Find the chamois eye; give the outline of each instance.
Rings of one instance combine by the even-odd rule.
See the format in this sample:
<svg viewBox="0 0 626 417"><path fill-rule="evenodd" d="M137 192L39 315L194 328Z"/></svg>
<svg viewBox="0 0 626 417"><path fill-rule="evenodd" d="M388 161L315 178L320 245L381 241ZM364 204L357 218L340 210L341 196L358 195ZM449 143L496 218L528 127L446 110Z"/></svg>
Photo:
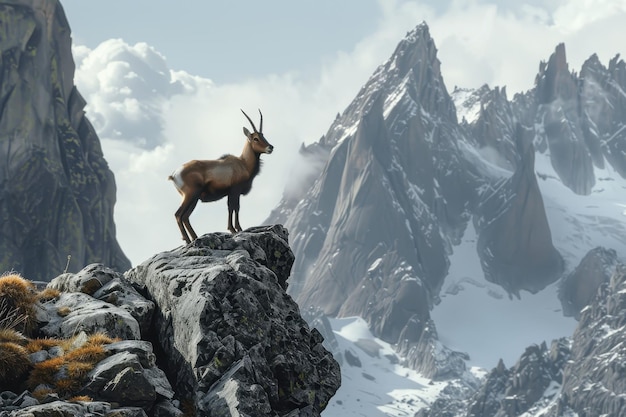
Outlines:
<svg viewBox="0 0 626 417"><path fill-rule="evenodd" d="M259 140L256 136L253 140L256 142L260 141Z"/></svg>

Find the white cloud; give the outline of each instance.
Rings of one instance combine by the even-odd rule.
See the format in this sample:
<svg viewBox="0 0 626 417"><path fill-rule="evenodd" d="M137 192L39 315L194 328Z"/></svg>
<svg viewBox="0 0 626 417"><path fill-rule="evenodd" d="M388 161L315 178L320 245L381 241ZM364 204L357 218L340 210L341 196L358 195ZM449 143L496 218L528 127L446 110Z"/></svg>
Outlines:
<svg viewBox="0 0 626 417"><path fill-rule="evenodd" d="M74 54L77 68L75 81L88 103L87 112L101 139L121 139L146 149L151 149L166 142L162 132L164 124L164 108L172 97L181 93L189 94L199 88L211 88L211 81L187 75L182 72L170 72L165 59L159 52L145 43L129 45L120 39L110 39L97 46L93 51L83 46L74 47Z"/></svg>
<svg viewBox="0 0 626 417"><path fill-rule="evenodd" d="M76 83L88 102L87 113L102 140L106 158L115 173L118 187L116 214L118 237L123 249L135 265L158 251L170 249L182 242L174 218L180 199L172 184L165 179L179 165L191 159L214 159L225 153L239 154L244 143L242 127L248 123L239 110L244 109L254 121L258 120L257 107L263 111L265 136L275 147L274 154L261 156L264 164L250 194L242 198L241 223L244 228L259 224L277 204L294 169L299 169L297 151L302 142L311 143L323 135L337 113L343 111L374 70L388 58L404 35L422 21L427 21L438 48L444 79L449 89L456 85L468 87L508 85L509 94L531 88L540 60L546 60L560 41L566 43L571 68L578 70L584 60L596 51L604 63L623 47L619 42L626 35L623 23L626 13L622 2L615 8L616 2L582 2L586 7L576 7L567 1L552 1L549 8L540 2L526 3L511 9L494 2L458 1L430 6L424 2L380 0L382 15L378 26L351 51L339 51L333 56L324 58L307 79L286 68L285 73L256 76L235 84L216 85L210 80L169 68L165 57L145 43L130 45L118 39L107 40L92 50L79 46L73 48L77 64ZM199 205L190 219L197 232L225 231L227 217L226 200Z"/></svg>

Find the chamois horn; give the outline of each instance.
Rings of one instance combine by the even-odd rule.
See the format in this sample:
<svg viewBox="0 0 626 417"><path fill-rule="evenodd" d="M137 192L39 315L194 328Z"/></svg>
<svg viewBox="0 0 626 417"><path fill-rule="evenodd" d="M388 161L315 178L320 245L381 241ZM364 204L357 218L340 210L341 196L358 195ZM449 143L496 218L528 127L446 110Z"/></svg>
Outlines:
<svg viewBox="0 0 626 417"><path fill-rule="evenodd" d="M262 131L262 113L261 116L261 122L260 124L261 128L258 132L255 125L249 116L241 109L240 109L244 115L250 123L253 128L254 132L259 133L263 132ZM260 113L260 108L259 111Z"/></svg>

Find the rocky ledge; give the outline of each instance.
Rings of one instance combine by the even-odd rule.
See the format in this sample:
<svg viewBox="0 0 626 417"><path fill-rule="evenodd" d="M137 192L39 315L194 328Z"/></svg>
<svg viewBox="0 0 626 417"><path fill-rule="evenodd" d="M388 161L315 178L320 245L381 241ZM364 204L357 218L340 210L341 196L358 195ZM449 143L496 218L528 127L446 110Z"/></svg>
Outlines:
<svg viewBox="0 0 626 417"><path fill-rule="evenodd" d="M188 245L156 255L123 275L101 265L91 265L76 274L64 274L52 280L47 289L60 292L37 302L36 337L70 339L65 345L66 356L60 346L45 346L30 356L21 380L1 381L0 416L67 416L74 415L145 416L217 415L224 416L318 416L341 384L339 365L322 345L323 338L317 330L310 328L301 316L297 305L285 291L294 256L287 244L287 230L279 225L250 229L235 235L220 233L205 235ZM32 372L36 365L57 357L81 357L75 350L89 345L93 334L104 333L114 340L105 341L94 366L74 381L73 391L56 389L79 365L60 365L42 385L35 387ZM0 339L0 349L9 342Z"/></svg>

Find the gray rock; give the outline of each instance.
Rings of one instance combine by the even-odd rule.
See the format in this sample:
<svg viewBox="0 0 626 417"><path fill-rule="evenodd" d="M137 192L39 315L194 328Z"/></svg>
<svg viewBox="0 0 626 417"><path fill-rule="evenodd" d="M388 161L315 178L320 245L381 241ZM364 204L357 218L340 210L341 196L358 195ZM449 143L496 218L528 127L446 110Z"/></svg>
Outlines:
<svg viewBox="0 0 626 417"><path fill-rule="evenodd" d="M22 408L31 407L29 406L39 405L39 401L33 397L29 391L24 391L12 401L12 405Z"/></svg>
<svg viewBox="0 0 626 417"><path fill-rule="evenodd" d="M65 273L55 278L48 284L48 288L52 288L64 292L82 292L100 300L124 309L137 320L143 335L148 332L154 307L153 303L143 297L124 279L123 275L101 264L90 264L77 273Z"/></svg>
<svg viewBox="0 0 626 417"><path fill-rule="evenodd" d="M107 413L105 417L149 417L146 413L142 408L138 407L125 407L123 408L118 408L114 409Z"/></svg>
<svg viewBox="0 0 626 417"><path fill-rule="evenodd" d="M156 392L154 387L144 374L143 370L137 370L131 367L126 367L116 374L114 378L107 382L100 393L101 398L127 406L134 406L150 408L156 399Z"/></svg>
<svg viewBox="0 0 626 417"><path fill-rule="evenodd" d="M68 338L80 331L84 331L90 334L98 332L102 332L111 337L118 337L124 339L140 339L140 330L138 322L125 310L108 303L103 302L83 293L62 293L59 297L45 304L46 308L51 312L50 322L40 329L45 336ZM70 313L62 317L57 313L61 309L68 309Z"/></svg>
<svg viewBox="0 0 626 417"><path fill-rule="evenodd" d="M127 353L135 354L138 358L142 367L149 368L155 366L156 361L156 357L153 352L153 348L150 342L142 340L123 340L121 341L112 343L104 346L105 351L110 352L114 354L126 352Z"/></svg>
<svg viewBox="0 0 626 417"><path fill-rule="evenodd" d="M152 417L181 417L185 414L180 410L168 400L159 400L154 406L152 410Z"/></svg>
<svg viewBox="0 0 626 417"><path fill-rule="evenodd" d="M87 395L92 395L97 396L107 383L115 378L119 373L128 368L139 372L143 369L137 355L127 352L121 352L108 357L101 361L91 370L87 376L88 381L82 391Z"/></svg>
<svg viewBox="0 0 626 417"><path fill-rule="evenodd" d="M141 407L149 411L158 399L171 400L174 396L174 392L164 372L154 365L154 357L150 343L143 341L123 341L108 345L104 348L113 354L99 362L87 376L87 382L81 390L82 394L109 401L127 407Z"/></svg>
<svg viewBox="0 0 626 417"><path fill-rule="evenodd" d="M33 353L29 355L30 361L34 364L45 361L51 357L48 351L44 350L42 350Z"/></svg>
<svg viewBox="0 0 626 417"><path fill-rule="evenodd" d="M94 415L106 415L112 409L109 403L95 401L93 402L75 402L71 403L62 401L54 401L54 402L32 406L13 411L7 414L6 417L70 417ZM1 411L0 416L4 417Z"/></svg>
<svg viewBox="0 0 626 417"><path fill-rule="evenodd" d="M51 280L46 287L56 289L62 292L81 292L92 296L96 291L112 280L122 275L107 267L101 264L95 263L86 266L77 273L64 273Z"/></svg>
<svg viewBox="0 0 626 417"><path fill-rule="evenodd" d="M120 275L118 278L110 281L101 288L96 291L93 296L98 299L114 305L127 311L130 315L136 319L140 327L142 335L148 333L151 324L152 316L154 309L154 303L146 299L138 293L127 280Z"/></svg>
<svg viewBox="0 0 626 417"><path fill-rule="evenodd" d="M49 356L53 358L58 357L64 355L65 351L62 347L57 345L50 348L48 351Z"/></svg>

